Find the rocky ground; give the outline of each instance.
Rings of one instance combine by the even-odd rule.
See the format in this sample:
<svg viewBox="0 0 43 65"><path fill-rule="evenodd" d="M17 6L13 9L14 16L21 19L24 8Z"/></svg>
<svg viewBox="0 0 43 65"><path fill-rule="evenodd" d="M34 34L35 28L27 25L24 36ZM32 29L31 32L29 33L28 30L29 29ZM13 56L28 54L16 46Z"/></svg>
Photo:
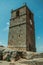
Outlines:
<svg viewBox="0 0 43 65"><path fill-rule="evenodd" d="M43 55L42 53L37 53L31 52L27 52L27 55L26 54L26 53L25 53L23 58L20 57L15 61L14 57L10 62L6 61L2 60L4 61L0 61L0 65L43 65L43 59L42 55ZM26 55L26 56L25 57L25 55Z"/></svg>
<svg viewBox="0 0 43 65"><path fill-rule="evenodd" d="M17 61L15 62L10 62L4 61L0 61L0 65L43 65L43 58L34 59L30 60L22 59L22 58Z"/></svg>
<svg viewBox="0 0 43 65"><path fill-rule="evenodd" d="M43 65L43 53L37 53L37 52L27 52L27 51L22 51L22 52L21 51L15 51L8 48L5 48L5 47L0 47L0 59L1 59L1 56L2 56L3 60L0 60L0 65ZM2 55L3 55L3 56Z"/></svg>

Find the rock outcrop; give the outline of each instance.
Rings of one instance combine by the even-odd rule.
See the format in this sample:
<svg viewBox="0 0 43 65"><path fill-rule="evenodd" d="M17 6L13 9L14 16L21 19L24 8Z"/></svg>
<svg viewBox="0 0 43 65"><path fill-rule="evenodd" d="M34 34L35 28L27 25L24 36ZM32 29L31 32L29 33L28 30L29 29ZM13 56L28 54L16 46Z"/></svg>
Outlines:
<svg viewBox="0 0 43 65"><path fill-rule="evenodd" d="M6 48L5 50L1 50L3 57L2 55L3 59L4 60L0 60L0 65L43 65L43 53L31 52L24 51L20 52L22 51L17 51L9 50L9 48L6 52ZM0 52L0 54L1 54L1 53Z"/></svg>

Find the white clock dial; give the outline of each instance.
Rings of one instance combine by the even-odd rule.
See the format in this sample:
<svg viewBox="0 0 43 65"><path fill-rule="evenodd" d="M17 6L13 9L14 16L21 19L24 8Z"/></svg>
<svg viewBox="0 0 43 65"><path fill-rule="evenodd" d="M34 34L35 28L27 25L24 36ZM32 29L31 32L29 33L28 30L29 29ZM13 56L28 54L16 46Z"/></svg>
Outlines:
<svg viewBox="0 0 43 65"><path fill-rule="evenodd" d="M30 23L32 26L32 20L30 18Z"/></svg>

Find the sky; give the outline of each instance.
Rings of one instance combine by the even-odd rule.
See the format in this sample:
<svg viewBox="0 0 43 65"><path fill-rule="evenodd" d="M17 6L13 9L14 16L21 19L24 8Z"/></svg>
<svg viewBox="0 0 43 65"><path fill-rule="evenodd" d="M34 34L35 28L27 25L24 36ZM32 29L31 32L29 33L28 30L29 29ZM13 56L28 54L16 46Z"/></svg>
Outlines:
<svg viewBox="0 0 43 65"><path fill-rule="evenodd" d="M3 45L7 47L8 43L8 37L9 27L11 14L11 10L13 9L14 10L24 5L24 3L26 3L28 7L34 14L34 18L35 30L35 36L36 48L37 52L43 52L43 0L0 0L0 45Z"/></svg>

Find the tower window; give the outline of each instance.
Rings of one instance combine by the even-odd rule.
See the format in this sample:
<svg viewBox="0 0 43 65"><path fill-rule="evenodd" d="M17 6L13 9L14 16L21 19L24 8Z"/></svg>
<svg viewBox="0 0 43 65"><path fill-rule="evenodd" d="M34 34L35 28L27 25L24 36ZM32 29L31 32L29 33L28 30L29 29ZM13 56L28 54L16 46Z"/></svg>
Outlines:
<svg viewBox="0 0 43 65"><path fill-rule="evenodd" d="M19 11L17 11L16 14L16 16L19 16Z"/></svg>
<svg viewBox="0 0 43 65"><path fill-rule="evenodd" d="M31 20L31 13L29 13L29 17Z"/></svg>

